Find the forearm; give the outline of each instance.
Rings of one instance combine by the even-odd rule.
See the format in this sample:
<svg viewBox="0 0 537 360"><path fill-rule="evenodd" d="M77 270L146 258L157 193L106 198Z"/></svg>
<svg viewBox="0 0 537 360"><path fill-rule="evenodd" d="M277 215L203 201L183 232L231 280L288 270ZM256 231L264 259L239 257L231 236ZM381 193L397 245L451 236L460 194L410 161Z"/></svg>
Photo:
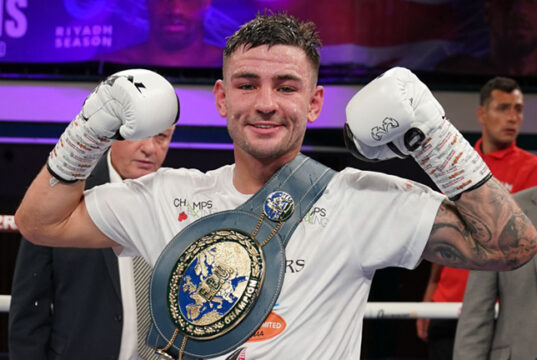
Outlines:
<svg viewBox="0 0 537 360"><path fill-rule="evenodd" d="M432 297L437 287L437 284L435 283L433 284L429 283L426 288L425 292L424 293L423 299L422 301L426 302L430 302L432 301Z"/></svg>
<svg viewBox="0 0 537 360"><path fill-rule="evenodd" d="M67 127L49 156L46 168L43 168L29 188L15 216L15 220L22 234L33 243L50 246L89 247L94 248L108 247L117 245L100 231L90 217L86 208L83 195L85 182L101 157L116 138L131 140L145 139L166 130L177 121L179 114L179 103L173 86L159 74L143 69L132 69L113 74L102 82L85 100L81 111Z"/></svg>
<svg viewBox="0 0 537 360"><path fill-rule="evenodd" d="M441 270L442 270L443 266L433 263L432 262L429 278L426 289L424 293L423 300L425 302L431 302L432 300L433 295L435 291L438 286Z"/></svg>
<svg viewBox="0 0 537 360"><path fill-rule="evenodd" d="M444 203L440 208L431 235L431 239L425 251L424 256L428 260L450 266L484 270L508 270L518 268L532 258L537 251L537 232L531 222L501 184L496 179L492 178L476 189L462 193L461 197L457 201Z"/></svg>
<svg viewBox="0 0 537 360"><path fill-rule="evenodd" d="M491 173L484 161L457 129L447 120L444 110L426 86L407 69L393 68L378 77L359 91L349 102L346 109L347 121L345 127L346 144L353 154L362 159L380 160L411 155L449 200L442 203L433 224L430 237L422 256L432 262L453 267L476 269L505 270L517 268L533 257L537 251L536 239L537 233L534 227L500 183L491 177Z"/></svg>
<svg viewBox="0 0 537 360"><path fill-rule="evenodd" d="M65 227L69 222L73 214L81 204L85 181L80 181L69 184L59 182L50 174L48 170L44 167L33 181L26 193L15 215L15 220L20 231L29 241L38 244L49 244L52 242L60 241Z"/></svg>

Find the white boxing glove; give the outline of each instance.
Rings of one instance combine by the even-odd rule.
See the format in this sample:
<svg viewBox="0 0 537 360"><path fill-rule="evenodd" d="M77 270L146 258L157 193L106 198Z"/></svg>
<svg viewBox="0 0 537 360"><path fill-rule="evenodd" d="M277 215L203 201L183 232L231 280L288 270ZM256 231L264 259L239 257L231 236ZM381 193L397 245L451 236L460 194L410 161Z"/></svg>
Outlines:
<svg viewBox="0 0 537 360"><path fill-rule="evenodd" d="M113 74L100 84L85 101L80 114L97 135L102 137L135 140L147 138L166 130L177 121L179 114L179 105L177 96L173 87L164 77L152 71L144 69L130 69Z"/></svg>
<svg viewBox="0 0 537 360"><path fill-rule="evenodd" d="M444 110L426 86L408 69L397 67L389 70L369 83L350 99L346 109L345 140L346 145L355 156L372 161L383 160L396 157L402 158L411 155L428 174L436 184L449 198L456 199L463 192L479 186L491 177L488 167L455 127L445 117Z"/></svg>
<svg viewBox="0 0 537 360"><path fill-rule="evenodd" d="M409 70L401 67L396 67L387 71L362 88L348 103L346 109L347 120L345 128L347 146L352 147L352 141L360 153L355 155L365 160L372 161L384 160L395 157L404 158L417 148L425 139L426 135L443 121L444 115L444 110L426 86Z"/></svg>
<svg viewBox="0 0 537 360"><path fill-rule="evenodd" d="M68 126L51 153L47 162L47 168L54 177L63 182L73 182L87 178L102 155L111 145L114 139L122 139L137 140L153 136L166 130L176 122L179 116L179 102L173 86L163 77L155 72L143 69L130 69L113 74L98 85L85 101L79 114Z"/></svg>

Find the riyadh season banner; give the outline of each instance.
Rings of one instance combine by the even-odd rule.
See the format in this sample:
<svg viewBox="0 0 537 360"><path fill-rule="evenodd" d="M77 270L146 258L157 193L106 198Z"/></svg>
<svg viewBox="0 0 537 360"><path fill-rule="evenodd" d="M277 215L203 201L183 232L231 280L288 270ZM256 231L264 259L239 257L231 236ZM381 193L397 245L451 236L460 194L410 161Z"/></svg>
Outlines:
<svg viewBox="0 0 537 360"><path fill-rule="evenodd" d="M241 24L253 18L258 12L283 10L301 19L315 22L323 43L321 51L321 64L325 66L351 66L358 70L379 69L395 66L405 66L415 70L462 72L494 71L501 62L496 53L519 54L520 59L533 59L532 53L537 47L537 30L523 24L537 24L537 20L528 18L537 12L522 7L533 2L518 0L507 2L499 0L296 0L0 0L0 62L24 63L73 62L96 60L136 65L199 67L219 67L226 38L233 34ZM518 19L502 31L491 19L499 19L500 14ZM531 73L532 69L518 66L520 74ZM501 52L494 50L501 44Z"/></svg>

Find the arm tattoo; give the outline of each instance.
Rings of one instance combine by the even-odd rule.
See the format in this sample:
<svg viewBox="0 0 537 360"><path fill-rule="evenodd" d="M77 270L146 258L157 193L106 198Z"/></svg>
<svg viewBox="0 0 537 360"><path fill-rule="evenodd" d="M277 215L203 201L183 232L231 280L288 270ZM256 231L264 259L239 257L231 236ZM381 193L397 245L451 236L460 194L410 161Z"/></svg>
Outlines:
<svg viewBox="0 0 537 360"><path fill-rule="evenodd" d="M518 267L530 259L537 249L536 232L526 215L521 211L501 184L496 180L491 180L479 188L465 194L455 203L446 200L440 207L427 245L423 255L427 260L449 266L476 269L501 270Z"/></svg>
<svg viewBox="0 0 537 360"><path fill-rule="evenodd" d="M481 244L490 240L490 230L477 217L472 217L468 225L463 222L458 209L451 201L446 201L440 206L435 223L433 226L430 238L424 253L424 257L434 262L453 267L474 267L471 255L468 250L472 249L475 256L482 258L486 258L486 247ZM474 240L473 234L481 241Z"/></svg>
<svg viewBox="0 0 537 360"><path fill-rule="evenodd" d="M515 268L516 268L524 264L517 260L520 256L524 256L527 254L531 254L533 249L537 246L535 238L529 238L526 234L528 225L526 221L528 220L524 213L513 214L501 232L502 243L500 244L502 252L507 256L513 255L515 259L508 260L510 265Z"/></svg>

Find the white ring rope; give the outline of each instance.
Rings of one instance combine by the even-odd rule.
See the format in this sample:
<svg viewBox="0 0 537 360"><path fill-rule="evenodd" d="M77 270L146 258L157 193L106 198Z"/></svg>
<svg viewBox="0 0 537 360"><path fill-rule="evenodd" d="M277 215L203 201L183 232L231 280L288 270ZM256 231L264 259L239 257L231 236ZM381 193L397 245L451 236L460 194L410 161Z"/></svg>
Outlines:
<svg viewBox="0 0 537 360"><path fill-rule="evenodd" d="M398 302L367 302L364 319L415 319L419 318L440 319L458 319L462 306L460 302ZM0 295L0 312L8 312L10 304L11 295ZM496 315L498 312L498 304L496 304Z"/></svg>
<svg viewBox="0 0 537 360"><path fill-rule="evenodd" d="M366 305L364 319L415 319L419 318L442 319L455 319L459 317L463 303L456 302L369 302ZM13 215L0 215L0 232L16 232L18 230L15 224ZM0 312L8 312L11 298L11 295L0 295ZM496 314L498 311L498 304L496 304Z"/></svg>
<svg viewBox="0 0 537 360"><path fill-rule="evenodd" d="M9 295L0 295L0 313L3 312L9 312L9 308L11 299L11 296Z"/></svg>
<svg viewBox="0 0 537 360"><path fill-rule="evenodd" d="M462 306L462 302L376 302L367 302L364 318L369 319L415 319L420 318L443 319L455 319L459 317Z"/></svg>

